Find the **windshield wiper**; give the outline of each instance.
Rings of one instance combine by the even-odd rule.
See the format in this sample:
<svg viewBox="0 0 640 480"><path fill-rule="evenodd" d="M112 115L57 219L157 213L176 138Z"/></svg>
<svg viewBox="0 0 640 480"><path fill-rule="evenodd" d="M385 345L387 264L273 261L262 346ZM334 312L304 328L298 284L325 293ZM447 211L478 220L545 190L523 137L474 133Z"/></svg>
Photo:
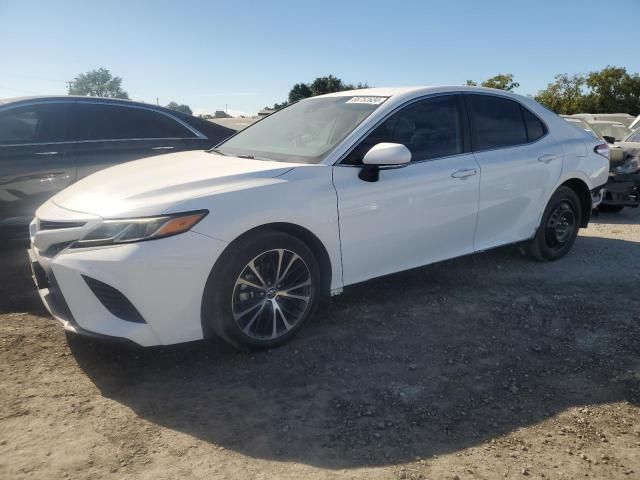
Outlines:
<svg viewBox="0 0 640 480"><path fill-rule="evenodd" d="M236 155L237 157L245 159L255 159L255 157L251 155L243 155L240 154Z"/></svg>

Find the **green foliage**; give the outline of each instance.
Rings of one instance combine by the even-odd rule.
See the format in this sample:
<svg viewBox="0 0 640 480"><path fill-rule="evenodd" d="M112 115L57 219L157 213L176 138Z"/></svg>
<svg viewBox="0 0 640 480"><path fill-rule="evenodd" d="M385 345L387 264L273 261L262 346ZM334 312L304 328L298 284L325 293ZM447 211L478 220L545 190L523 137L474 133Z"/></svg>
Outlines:
<svg viewBox="0 0 640 480"><path fill-rule="evenodd" d="M356 85L345 83L339 78L332 75L322 77L317 77L313 82L307 83L296 83L289 92L288 97L288 101L274 104L273 108L277 110L297 101L314 96L341 91L370 88L367 82L360 82Z"/></svg>
<svg viewBox="0 0 640 480"><path fill-rule="evenodd" d="M192 111L188 105L184 104L179 104L173 101L166 105L166 108L173 110L190 115L192 115Z"/></svg>
<svg viewBox="0 0 640 480"><path fill-rule="evenodd" d="M635 116L640 114L640 75L628 73L625 68L609 66L599 71L591 72L587 75L576 75L570 76L566 74L557 75L554 82L549 84L546 89L541 90L535 97L537 101L559 114L570 114L583 112L594 113L628 113Z"/></svg>
<svg viewBox="0 0 640 480"><path fill-rule="evenodd" d="M515 82L513 74L499 74L482 82L482 87L493 88L508 91L512 91L520 86L519 82Z"/></svg>
<svg viewBox="0 0 640 480"><path fill-rule="evenodd" d="M99 68L99 69L79 74L69 83L68 90L68 95L77 95L128 99L128 93L121 88L122 80L120 77L113 77L107 68Z"/></svg>
<svg viewBox="0 0 640 480"><path fill-rule="evenodd" d="M292 88L289 93L288 98L288 102L291 103L313 96L313 93L309 85L304 83L296 83Z"/></svg>
<svg viewBox="0 0 640 480"><path fill-rule="evenodd" d="M513 74L498 74L480 83L482 87L498 89L508 91L512 91L520 86L519 82L515 82ZM466 86L478 86L477 82L473 80L466 80Z"/></svg>
<svg viewBox="0 0 640 480"><path fill-rule="evenodd" d="M554 77L555 81L549 84L546 89L540 91L534 98L537 101L551 110L559 114L571 114L585 111L585 100L583 92L585 84L585 77L578 75L559 74Z"/></svg>

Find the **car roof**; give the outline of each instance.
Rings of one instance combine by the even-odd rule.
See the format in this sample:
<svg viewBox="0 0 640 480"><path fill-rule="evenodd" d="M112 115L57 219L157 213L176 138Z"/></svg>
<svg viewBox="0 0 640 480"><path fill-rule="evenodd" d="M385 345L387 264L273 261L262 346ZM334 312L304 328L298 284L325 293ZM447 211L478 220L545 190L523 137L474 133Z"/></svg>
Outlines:
<svg viewBox="0 0 640 480"><path fill-rule="evenodd" d="M177 112L158 105L151 104L125 99L106 97L82 96L74 95L47 95L43 96L29 96L8 98L0 99L0 107L14 103L27 103L36 101L41 102L48 102L75 101L95 103L118 104L129 106L137 106L162 111L177 116Z"/></svg>
<svg viewBox="0 0 640 480"><path fill-rule="evenodd" d="M350 96L381 96L385 97L404 96L416 96L421 94L440 93L459 91L464 92L490 93L521 98L521 96L508 91L482 87L477 87L454 85L441 85L437 86L419 86L397 87L377 87L343 91L331 93L323 95L325 97Z"/></svg>

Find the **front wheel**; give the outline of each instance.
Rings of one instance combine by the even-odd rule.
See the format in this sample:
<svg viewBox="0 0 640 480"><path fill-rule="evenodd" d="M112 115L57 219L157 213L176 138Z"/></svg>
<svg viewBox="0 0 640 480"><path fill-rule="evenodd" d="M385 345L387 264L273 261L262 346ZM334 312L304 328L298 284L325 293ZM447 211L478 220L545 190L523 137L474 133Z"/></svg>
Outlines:
<svg viewBox="0 0 640 480"><path fill-rule="evenodd" d="M240 240L229 248L212 271L206 286L203 302L203 329L211 331L235 346L243 348L268 348L282 344L291 338L316 309L321 291L320 270L315 256L305 243L290 235L275 231L265 232L250 238Z"/></svg>
<svg viewBox="0 0 640 480"><path fill-rule="evenodd" d="M581 206L579 198L573 190L563 186L558 189L551 198L542 217L541 223L534 238L529 242L529 252L536 259L542 261L552 261L561 258L567 254L575 242L581 222Z"/></svg>

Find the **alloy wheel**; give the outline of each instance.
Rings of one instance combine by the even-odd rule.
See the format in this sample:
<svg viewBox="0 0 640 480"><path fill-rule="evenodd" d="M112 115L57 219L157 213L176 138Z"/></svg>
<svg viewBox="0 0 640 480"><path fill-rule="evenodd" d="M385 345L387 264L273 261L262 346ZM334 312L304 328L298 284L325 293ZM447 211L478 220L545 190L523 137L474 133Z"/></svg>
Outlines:
<svg viewBox="0 0 640 480"><path fill-rule="evenodd" d="M244 268L235 282L232 297L232 311L234 319L245 335L258 340L272 340L281 337L289 332L303 319L311 300L314 287L312 283L310 270L300 255L290 250L284 249L277 249L264 252L252 259Z"/></svg>

